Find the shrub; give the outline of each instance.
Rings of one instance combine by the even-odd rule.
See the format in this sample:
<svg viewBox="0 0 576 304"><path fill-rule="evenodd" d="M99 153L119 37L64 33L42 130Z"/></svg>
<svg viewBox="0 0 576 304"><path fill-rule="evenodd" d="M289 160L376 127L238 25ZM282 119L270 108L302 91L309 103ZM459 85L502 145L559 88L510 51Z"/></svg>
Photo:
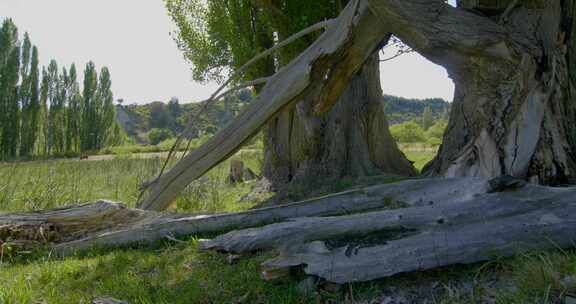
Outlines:
<svg viewBox="0 0 576 304"><path fill-rule="evenodd" d="M419 124L414 121L408 121L403 123L392 125L390 128L392 135L397 142L406 143L425 142L425 133L423 129Z"/></svg>
<svg viewBox="0 0 576 304"><path fill-rule="evenodd" d="M166 129L160 129L154 128L148 132L148 139L151 145L157 145L163 141L164 141L171 138L172 137L172 133L170 130Z"/></svg>

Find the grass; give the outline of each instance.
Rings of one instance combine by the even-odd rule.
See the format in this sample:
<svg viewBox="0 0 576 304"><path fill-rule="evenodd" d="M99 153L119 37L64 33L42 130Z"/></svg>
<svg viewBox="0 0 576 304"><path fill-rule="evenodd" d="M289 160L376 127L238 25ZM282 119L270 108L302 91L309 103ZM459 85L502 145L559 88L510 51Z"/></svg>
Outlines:
<svg viewBox="0 0 576 304"><path fill-rule="evenodd" d="M94 253L81 257L71 257L63 259L52 258L46 255L40 259L29 262L2 266L0 272L0 303L89 303L93 297L111 297L124 300L130 303L261 303L309 303L311 300L298 294L295 283L273 284L264 282L258 278L258 266L267 256L257 255L249 259L244 259L233 265L228 265L225 256L215 253L200 253L196 250L195 241L191 240L187 244L165 245L159 249L117 250L105 253Z"/></svg>
<svg viewBox="0 0 576 304"><path fill-rule="evenodd" d="M61 160L4 164L0 165L0 211L21 211L43 209L84 202L102 198L125 203L129 206L134 206L139 196L138 188L140 184L157 174L164 162L163 158L132 158L127 155L110 160L95 161ZM192 183L176 200L175 207L176 211L201 212L238 211L251 207L253 202L236 203L251 187L250 183L241 184L236 186L229 186L226 182L229 163L225 162L208 173L206 177ZM259 155L250 151L238 153L235 157L244 161L247 166L258 172L259 164Z"/></svg>
<svg viewBox="0 0 576 304"><path fill-rule="evenodd" d="M398 286L401 290L426 282L438 282L445 294L433 303L479 303L488 298L497 304L516 303L559 303L564 296L576 294L576 252L562 251L528 254L509 259L502 259L470 266L455 266L431 271L402 275L373 282L346 285L341 292L322 291L312 297L297 292L297 280L272 283L260 280L258 266L264 260L270 257L272 253L264 253L242 258L230 266L225 255L209 252L197 252L195 238L179 243L161 243L142 248L122 249L86 253L82 255L63 258L54 257L48 252L33 253L28 256L0 259L0 304L17 303L90 303L91 298L108 296L134 303L352 303L377 298L388 286ZM155 174L164 160L159 158L142 159L122 156L112 160L94 161L62 160L0 164L0 211L36 210L104 198L124 202L133 207L138 197L138 185ZM237 202L252 187L250 183L232 186L226 183L228 164L224 163L211 171L206 177L195 182L178 197L174 207L176 211L204 213L245 210L256 202ZM252 149L238 153L235 157L241 159L256 172L260 167L261 155ZM408 157L419 167L434 156L430 151L406 151ZM493 276L501 277L509 288L488 288L480 283ZM472 282L473 288L463 289L452 283L463 278ZM347 188L353 181L341 180L334 189Z"/></svg>

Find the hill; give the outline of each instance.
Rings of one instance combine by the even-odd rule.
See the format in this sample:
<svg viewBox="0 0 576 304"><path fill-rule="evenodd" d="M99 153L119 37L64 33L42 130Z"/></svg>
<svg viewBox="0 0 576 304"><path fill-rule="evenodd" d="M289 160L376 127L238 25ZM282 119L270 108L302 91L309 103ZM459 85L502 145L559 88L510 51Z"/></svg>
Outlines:
<svg viewBox="0 0 576 304"><path fill-rule="evenodd" d="M156 101L148 104L140 105L117 105L116 112L116 116L117 120L127 134L138 143L148 143L148 134L151 130L156 129L168 130L173 134L177 134L183 130L184 126L191 125L191 119L197 119L198 115L205 106L205 102L180 104L178 100L174 99L167 103ZM214 133L221 128L242 110L252 99L252 93L248 90L244 90L239 92L209 106L204 113L200 116L200 120L194 124L196 128L194 135L197 136Z"/></svg>
<svg viewBox="0 0 576 304"><path fill-rule="evenodd" d="M157 101L142 105L118 105L116 109L116 119L129 136L138 143L149 143L148 135L151 130L156 129L168 130L173 134L177 134L194 119L204 106L204 103L190 103L180 104L178 100L174 99L167 103ZM447 101L438 98L430 99L410 99L388 95L384 95L385 110L390 124L396 124L420 118L426 108L430 108L434 119L447 118L449 111L450 105ZM210 106L202 116L200 121L196 125L195 135L213 134L219 129L223 127L247 105L252 101L252 93L248 90L244 90Z"/></svg>

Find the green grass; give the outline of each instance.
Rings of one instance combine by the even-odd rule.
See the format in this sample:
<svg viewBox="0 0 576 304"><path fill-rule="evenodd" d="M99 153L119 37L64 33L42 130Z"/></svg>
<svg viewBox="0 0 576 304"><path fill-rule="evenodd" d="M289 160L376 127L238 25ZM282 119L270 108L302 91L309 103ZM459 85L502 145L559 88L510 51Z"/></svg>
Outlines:
<svg viewBox="0 0 576 304"><path fill-rule="evenodd" d="M413 162L414 162L414 167L418 170L420 171L427 163L433 159L436 154L435 152L425 151L404 151L404 153L409 160Z"/></svg>
<svg viewBox="0 0 576 304"><path fill-rule="evenodd" d="M61 160L5 164L0 164L0 210L7 211L35 210L85 202L97 199L106 199L123 202L130 206L134 206L139 196L138 188L140 184L157 174L165 160L161 158L152 158L142 159L125 156L111 160L95 161ZM208 173L206 178L200 179L194 182L178 197L174 206L177 211L209 212L242 210L251 207L253 202L236 203L240 197L249 191L252 183L246 183L235 186L229 186L226 182L229 163L225 162ZM250 152L241 152L235 157L243 160L247 166L258 172L260 165L259 154Z"/></svg>
<svg viewBox="0 0 576 304"><path fill-rule="evenodd" d="M502 259L470 266L456 266L430 271L403 275L372 282L345 286L342 292L333 293L322 291L312 299L297 292L297 280L273 283L265 282L259 278L259 264L273 253L259 254L242 258L230 266L225 255L209 252L198 252L195 239L190 239L180 243L161 243L142 248L120 249L86 253L80 256L58 258L45 251L11 258L0 256L0 304L17 303L89 303L93 297L109 296L133 303L330 303L353 303L350 299L367 301L380 295L382 288L389 286L409 286L424 281L438 281L447 292L447 297L436 299L435 303L479 303L488 296L497 304L518 303L557 303L565 295L576 294L576 254L573 250L529 254L510 259ZM94 161L62 160L0 164L0 211L36 210L104 198L123 202L132 207L138 198L138 184L156 174L164 160L159 158L145 159L123 156L112 160ZM211 171L206 177L195 182L178 197L174 209L181 212L204 213L245 210L257 202L237 202L252 187L251 183L232 186L227 184L228 163L224 163ZM463 278L478 283L493 275L503 278L513 289L486 288L479 284L470 290L462 290L450 284L454 279ZM247 166L258 172L261 162L261 154L252 150L246 150L234 156L245 161ZM420 167L434 156L432 152L410 150L406 155ZM353 181L343 180L333 186L335 190L353 185Z"/></svg>
<svg viewBox="0 0 576 304"><path fill-rule="evenodd" d="M0 303L89 303L93 297L112 297L134 303L239 303L238 299L243 299L243 303L309 303L310 299L297 294L295 282L279 284L266 283L258 278L258 265L267 257L261 254L229 266L224 255L213 253L199 253L193 240L186 244L164 245L159 249L117 250L101 254L94 253L84 257L52 258L46 255L39 259L26 262L0 266Z"/></svg>

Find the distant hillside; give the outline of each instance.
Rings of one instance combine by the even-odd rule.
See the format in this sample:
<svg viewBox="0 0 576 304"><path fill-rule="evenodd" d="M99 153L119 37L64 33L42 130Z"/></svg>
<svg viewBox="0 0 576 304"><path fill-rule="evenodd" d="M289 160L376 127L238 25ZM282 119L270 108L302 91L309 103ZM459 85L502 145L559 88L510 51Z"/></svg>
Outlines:
<svg viewBox="0 0 576 304"><path fill-rule="evenodd" d="M147 133L153 129L168 129L174 134L178 134L194 119L204 106L204 103L194 103L180 104L176 99L166 103L158 101L142 105L118 105L116 109L116 117L119 123L129 136L139 143L148 143ZM234 117L252 100L252 95L250 91L244 90L223 100L211 105L195 124L197 128L195 133L198 135L215 133L216 131L224 126Z"/></svg>
<svg viewBox="0 0 576 304"><path fill-rule="evenodd" d="M138 143L148 143L148 132L153 129L169 129L173 134L177 134L183 130L203 107L205 103L194 103L180 104L176 99L167 103L155 102L143 105L117 105L116 116L119 123L128 135ZM450 104L441 98L420 100L384 95L385 110L390 124L395 124L414 119L419 119L426 107L430 107L435 119L446 117L449 110ZM249 89L238 93L210 106L207 111L196 124L197 128L196 132L198 135L215 133L219 129L223 127L247 105L252 101L252 95Z"/></svg>
<svg viewBox="0 0 576 304"><path fill-rule="evenodd" d="M448 120L448 117L450 109L450 104L445 100L440 98L426 99L408 99L406 98L388 95L384 95L383 98L385 106L385 113L390 124L396 124L415 119L420 119L425 109L429 107L433 115L433 119L443 119Z"/></svg>

